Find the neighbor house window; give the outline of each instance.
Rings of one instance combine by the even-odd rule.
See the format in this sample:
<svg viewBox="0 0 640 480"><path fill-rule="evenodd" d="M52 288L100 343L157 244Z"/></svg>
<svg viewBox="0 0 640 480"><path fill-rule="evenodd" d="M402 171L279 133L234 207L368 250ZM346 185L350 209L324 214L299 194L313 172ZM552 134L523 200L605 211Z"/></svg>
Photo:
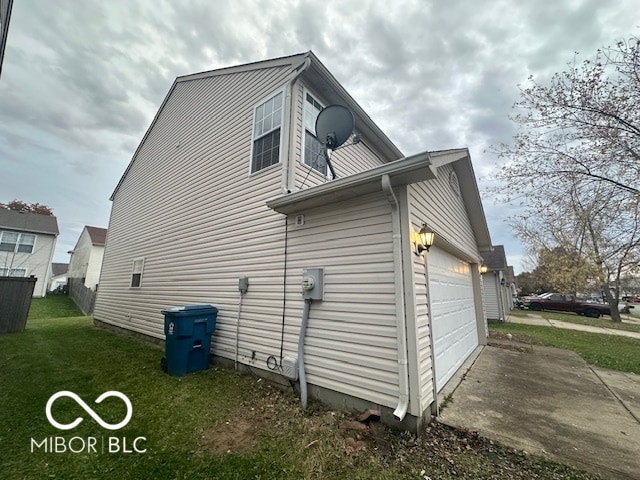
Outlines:
<svg viewBox="0 0 640 480"><path fill-rule="evenodd" d="M131 280L131 287L136 288L141 287L141 283L143 271L144 263L144 257L139 259L134 259L133 264Z"/></svg>
<svg viewBox="0 0 640 480"><path fill-rule="evenodd" d="M307 92L305 93L304 112L304 151L303 160L304 164L312 168L326 177L327 175L327 167L326 160L324 156L324 148L316 136L315 127L316 120L318 115L323 108L321 104Z"/></svg>
<svg viewBox="0 0 640 480"><path fill-rule="evenodd" d="M25 277L26 275L26 269L17 268L15 269L4 268L0 268L0 276L19 277Z"/></svg>
<svg viewBox="0 0 640 480"><path fill-rule="evenodd" d="M0 251L9 252L32 253L33 251L36 236L32 234L29 234L3 231L0 236Z"/></svg>
<svg viewBox="0 0 640 480"><path fill-rule="evenodd" d="M254 116L251 173L257 172L272 165L279 163L280 157L281 126L283 121L283 102L284 94L281 92L255 107Z"/></svg>

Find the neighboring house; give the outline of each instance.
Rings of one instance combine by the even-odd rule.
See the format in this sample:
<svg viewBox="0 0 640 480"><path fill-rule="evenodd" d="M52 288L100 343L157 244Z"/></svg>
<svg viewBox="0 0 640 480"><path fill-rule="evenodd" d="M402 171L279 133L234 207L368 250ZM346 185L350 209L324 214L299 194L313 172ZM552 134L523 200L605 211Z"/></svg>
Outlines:
<svg viewBox="0 0 640 480"><path fill-rule="evenodd" d="M51 274L52 262L56 241L59 231L56 217L4 209L0 209L0 276L14 276L21 277L34 276L38 279L34 288L33 297L45 297Z"/></svg>
<svg viewBox="0 0 640 480"><path fill-rule="evenodd" d="M104 252L107 229L90 226L85 226L73 250L69 251L71 255L69 264L68 275L69 278L80 278L86 287L96 291L98 285Z"/></svg>
<svg viewBox="0 0 640 480"><path fill-rule="evenodd" d="M303 54L177 78L114 191L108 238L94 313L95 321L164 339L162 308L192 304L214 304L219 310L212 350L217 357L237 361L264 375L283 372L283 357L296 356L304 303L301 295L303 267L324 268L324 300L312 302L303 350L310 394L329 403L356 408L381 407L384 420L403 420L405 427L416 428L424 418L437 410L437 394L460 367L486 340L487 331L483 311L479 251L492 245L467 149L420 153L406 158L310 51ZM322 107L338 103L352 110L360 142L334 151L331 156L338 178L331 182L314 129L315 119ZM418 255L415 243L423 222L436 232L435 245ZM239 278L247 276L248 292L239 292Z"/></svg>
<svg viewBox="0 0 640 480"><path fill-rule="evenodd" d="M513 275L512 267L510 277L505 251L503 245L496 245L490 250L481 252L487 271L483 275L483 292L485 308L485 312L488 320L504 322L513 307L513 287L515 279L512 279Z"/></svg>
<svg viewBox="0 0 640 480"><path fill-rule="evenodd" d="M58 287L67 285L67 273L69 264L65 263L55 263L55 261L52 265L52 269L51 278L49 286L48 291L54 291Z"/></svg>
<svg viewBox="0 0 640 480"><path fill-rule="evenodd" d="M4 59L4 54L8 36L8 32L12 8L13 0L0 0L0 73L1 75L3 61Z"/></svg>

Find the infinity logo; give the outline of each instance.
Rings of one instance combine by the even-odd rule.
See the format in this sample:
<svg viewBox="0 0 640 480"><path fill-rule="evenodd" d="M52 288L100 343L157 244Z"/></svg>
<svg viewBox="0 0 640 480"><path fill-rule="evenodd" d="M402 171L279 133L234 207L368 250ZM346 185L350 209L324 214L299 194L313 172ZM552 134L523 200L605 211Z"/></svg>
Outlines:
<svg viewBox="0 0 640 480"><path fill-rule="evenodd" d="M61 430L69 430L74 428L82 422L83 418L79 417L69 424L61 424L54 419L51 413L51 409L54 402L61 397L67 397L71 398L77 403L102 427L109 430L118 430L128 424L132 416L132 405L127 396L120 392L116 391L108 391L100 395L95 401L98 405L105 399L111 397L118 397L124 402L127 408L127 413L123 421L116 424L110 424L103 421L94 410L89 407L78 395L70 391L60 391L50 397L46 405L46 415L51 425Z"/></svg>

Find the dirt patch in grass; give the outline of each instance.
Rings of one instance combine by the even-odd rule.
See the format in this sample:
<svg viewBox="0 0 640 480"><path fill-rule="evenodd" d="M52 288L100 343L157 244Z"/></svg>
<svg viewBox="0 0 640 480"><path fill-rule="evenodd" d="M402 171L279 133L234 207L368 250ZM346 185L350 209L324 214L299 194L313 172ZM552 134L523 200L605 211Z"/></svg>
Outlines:
<svg viewBox="0 0 640 480"><path fill-rule="evenodd" d="M207 428L202 435L202 447L208 452L215 455L230 454L245 454L254 451L258 443L257 435L259 430L257 425L243 418L238 418L231 421L227 421L215 427Z"/></svg>

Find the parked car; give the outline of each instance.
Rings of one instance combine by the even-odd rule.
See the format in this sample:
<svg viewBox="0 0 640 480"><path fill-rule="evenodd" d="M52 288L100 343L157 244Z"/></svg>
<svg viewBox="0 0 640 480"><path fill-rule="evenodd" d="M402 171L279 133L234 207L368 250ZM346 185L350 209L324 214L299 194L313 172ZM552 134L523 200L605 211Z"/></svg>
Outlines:
<svg viewBox="0 0 640 480"><path fill-rule="evenodd" d="M572 295L565 295L550 292L539 296L528 298L528 308L535 311L548 310L569 312L573 312L582 315L593 318L598 318L602 315L611 315L610 307L605 304L596 303L584 301L576 298Z"/></svg>

